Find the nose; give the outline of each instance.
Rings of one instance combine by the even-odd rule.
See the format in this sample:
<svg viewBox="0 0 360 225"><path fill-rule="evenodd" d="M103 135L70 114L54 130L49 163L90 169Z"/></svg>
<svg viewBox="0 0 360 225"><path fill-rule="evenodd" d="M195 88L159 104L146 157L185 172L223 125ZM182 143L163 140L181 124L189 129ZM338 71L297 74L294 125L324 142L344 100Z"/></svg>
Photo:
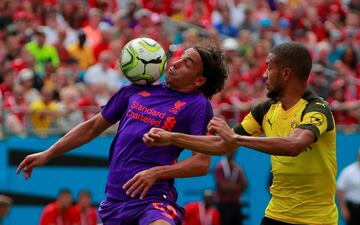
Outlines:
<svg viewBox="0 0 360 225"><path fill-rule="evenodd" d="M177 60L173 63L173 67L176 69L178 69L180 67L181 63L182 60L180 59L178 60Z"/></svg>
<svg viewBox="0 0 360 225"><path fill-rule="evenodd" d="M269 78L268 77L268 70L267 70L263 73L262 77L265 79Z"/></svg>

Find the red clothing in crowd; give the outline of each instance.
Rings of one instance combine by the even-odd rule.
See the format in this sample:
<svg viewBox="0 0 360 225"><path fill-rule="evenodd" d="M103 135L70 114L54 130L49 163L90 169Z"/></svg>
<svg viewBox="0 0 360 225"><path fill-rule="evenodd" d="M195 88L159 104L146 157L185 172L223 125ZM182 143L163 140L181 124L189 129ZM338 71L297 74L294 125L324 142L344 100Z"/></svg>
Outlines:
<svg viewBox="0 0 360 225"><path fill-rule="evenodd" d="M99 105L88 97L86 96L85 96L79 100L77 106L81 109L83 113L83 117L84 121L85 121L91 118L97 114L98 112L99 111L94 111L94 109L99 108Z"/></svg>
<svg viewBox="0 0 360 225"><path fill-rule="evenodd" d="M155 1L149 0L143 0L143 7L153 12L160 14L164 14L168 16L170 16L172 12L172 5L171 0L164 0L153 2Z"/></svg>
<svg viewBox="0 0 360 225"><path fill-rule="evenodd" d="M27 103L23 100L17 103L13 96L10 96L5 99L4 100L3 105L4 109L9 110L18 120L24 127L25 125L25 117L29 111Z"/></svg>
<svg viewBox="0 0 360 225"><path fill-rule="evenodd" d="M82 225L96 225L97 223L97 213L96 209L92 207L87 210L86 212L82 212L79 206L78 205L74 205L76 206L71 207L71 212L73 221L73 224Z"/></svg>
<svg viewBox="0 0 360 225"><path fill-rule="evenodd" d="M219 213L217 209L213 207L209 207L208 209L205 209L204 204L201 202L192 202L185 205L185 214L183 222L184 225L220 225L220 217Z"/></svg>
<svg viewBox="0 0 360 225"><path fill-rule="evenodd" d="M41 215L39 225L71 225L73 220L72 215L70 208L66 209L62 214L60 211L59 206L57 202L53 202L53 203L48 204L44 209Z"/></svg>
<svg viewBox="0 0 360 225"><path fill-rule="evenodd" d="M216 193L217 201L221 203L238 203L242 192L245 187L245 180L243 172L240 166L235 163L231 163L231 166L226 159L222 159L216 166L214 171L215 175L217 188ZM228 189L229 186L237 187L237 189L233 188L232 187L230 192Z"/></svg>

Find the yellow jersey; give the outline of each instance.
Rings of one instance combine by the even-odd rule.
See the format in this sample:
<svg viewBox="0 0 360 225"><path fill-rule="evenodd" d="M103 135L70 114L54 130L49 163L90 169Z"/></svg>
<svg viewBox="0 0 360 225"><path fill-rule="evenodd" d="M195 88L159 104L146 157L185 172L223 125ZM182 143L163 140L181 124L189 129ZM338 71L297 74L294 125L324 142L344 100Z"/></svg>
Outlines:
<svg viewBox="0 0 360 225"><path fill-rule="evenodd" d="M317 140L296 157L282 156L271 156L273 182L270 189L272 197L266 209L265 216L277 220L293 224L338 224L338 212L335 202L337 162L336 161L336 132L334 120L328 103L311 91L307 90L302 98L291 108L285 111L280 101L273 99L267 101L254 107L251 111L244 119L240 125L234 129L237 134L244 135L253 135L258 136L264 134L268 137L281 137L288 136L294 128L308 129L313 132Z"/></svg>
<svg viewBox="0 0 360 225"><path fill-rule="evenodd" d="M52 124L55 120L56 118L52 116L48 115L44 115L40 112L45 111L57 111L59 110L59 106L57 103L53 102L46 104L41 100L36 100L30 105L30 109L32 113L32 115L31 119L33 128L39 131L45 131L50 129Z"/></svg>

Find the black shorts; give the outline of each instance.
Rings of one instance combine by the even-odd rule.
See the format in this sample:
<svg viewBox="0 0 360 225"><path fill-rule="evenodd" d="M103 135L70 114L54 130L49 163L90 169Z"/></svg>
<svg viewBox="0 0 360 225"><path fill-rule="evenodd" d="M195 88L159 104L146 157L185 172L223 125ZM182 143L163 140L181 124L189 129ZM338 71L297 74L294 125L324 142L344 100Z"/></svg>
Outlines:
<svg viewBox="0 0 360 225"><path fill-rule="evenodd" d="M276 220L266 217L265 216L262 220L260 225L295 225L293 224L292 224Z"/></svg>

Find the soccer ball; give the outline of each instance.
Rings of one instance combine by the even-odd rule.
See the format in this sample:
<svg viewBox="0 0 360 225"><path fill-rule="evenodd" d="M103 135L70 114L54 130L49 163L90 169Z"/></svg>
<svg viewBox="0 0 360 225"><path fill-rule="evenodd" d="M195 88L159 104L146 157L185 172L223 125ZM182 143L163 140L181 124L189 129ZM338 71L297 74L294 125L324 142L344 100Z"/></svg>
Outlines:
<svg viewBox="0 0 360 225"><path fill-rule="evenodd" d="M153 83L159 79L163 73L166 63L167 58L164 50L160 44L154 40L149 38L136 38L127 43L124 47L121 52L119 63L120 63L120 68L128 80L134 83L142 85L149 85Z"/></svg>

